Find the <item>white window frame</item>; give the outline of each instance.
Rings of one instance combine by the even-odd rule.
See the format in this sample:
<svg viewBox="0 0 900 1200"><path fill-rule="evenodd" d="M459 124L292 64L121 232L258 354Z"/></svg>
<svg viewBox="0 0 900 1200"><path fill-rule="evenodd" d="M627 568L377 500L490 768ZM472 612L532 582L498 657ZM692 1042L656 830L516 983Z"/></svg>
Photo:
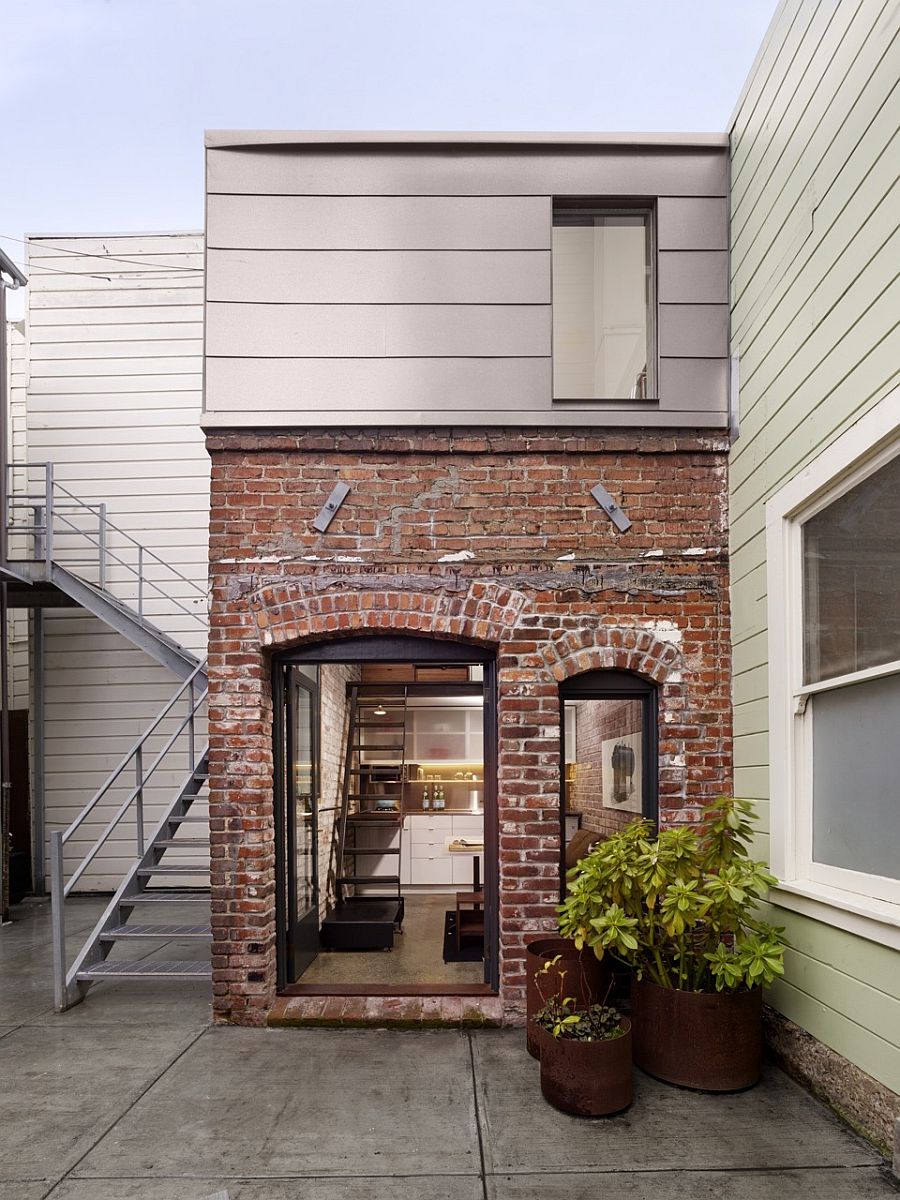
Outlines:
<svg viewBox="0 0 900 1200"><path fill-rule="evenodd" d="M900 660L812 684L803 683L803 524L900 453L900 388L893 390L776 493L766 504L766 539L768 578L770 791L771 803L771 869L780 882L771 897L776 903L900 949L900 881L813 862L812 854L812 723L810 697L818 693L881 677L900 674Z"/></svg>

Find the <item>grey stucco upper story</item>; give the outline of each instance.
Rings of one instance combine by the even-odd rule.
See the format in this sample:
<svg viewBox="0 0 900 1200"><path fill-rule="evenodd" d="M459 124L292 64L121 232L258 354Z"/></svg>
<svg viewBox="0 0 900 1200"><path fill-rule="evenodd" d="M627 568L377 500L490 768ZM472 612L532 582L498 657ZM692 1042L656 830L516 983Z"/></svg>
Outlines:
<svg viewBox="0 0 900 1200"><path fill-rule="evenodd" d="M265 132L207 133L207 220L205 428L382 424L724 427L728 425L728 140L726 135L336 134ZM650 215L651 267L649 399L553 399L551 246L554 207L575 202L587 206L647 209Z"/></svg>

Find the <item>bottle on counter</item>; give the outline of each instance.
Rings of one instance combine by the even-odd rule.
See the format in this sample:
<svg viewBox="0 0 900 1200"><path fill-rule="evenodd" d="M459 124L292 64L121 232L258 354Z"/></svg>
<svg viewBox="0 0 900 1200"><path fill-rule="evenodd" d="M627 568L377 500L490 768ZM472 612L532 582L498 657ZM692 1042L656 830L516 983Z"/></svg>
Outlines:
<svg viewBox="0 0 900 1200"><path fill-rule="evenodd" d="M422 802L422 809L427 811L430 807L430 800L428 787L426 786L423 791Z"/></svg>
<svg viewBox="0 0 900 1200"><path fill-rule="evenodd" d="M443 810L445 806L445 802L443 788L440 784L436 790L434 807L439 810Z"/></svg>

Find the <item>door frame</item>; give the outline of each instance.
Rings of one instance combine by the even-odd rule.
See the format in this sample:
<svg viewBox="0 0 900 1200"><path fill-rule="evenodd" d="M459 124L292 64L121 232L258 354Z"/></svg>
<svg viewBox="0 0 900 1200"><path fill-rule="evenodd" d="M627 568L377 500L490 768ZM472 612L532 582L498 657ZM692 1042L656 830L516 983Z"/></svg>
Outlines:
<svg viewBox="0 0 900 1200"><path fill-rule="evenodd" d="M296 976L298 948L295 942L297 902L296 871L289 868L296 863L296 813L290 765L293 761L294 730L291 699L287 685L290 664L276 663L273 672L273 757L276 872L277 987ZM319 753L320 739L320 710L318 682L299 676L299 685L310 695L313 715L311 723L311 773L312 817L310 834L314 851L312 855L312 903L310 912L315 914L316 933L318 934L319 879L317 846L320 773Z"/></svg>
<svg viewBox="0 0 900 1200"><path fill-rule="evenodd" d="M286 864L284 841L279 838L285 801L285 774L283 734L284 712L284 683L289 666L296 664L340 663L349 664L377 662L394 663L420 662L477 664L483 667L482 687L484 732L484 894L485 898L484 985L424 985L413 988L390 987L390 994L408 993L437 995L499 993L499 840L498 801L497 661L494 650L461 641L395 634L374 634L304 644L284 652L273 658L273 730L276 831L276 886L278 923L278 991L303 990L305 985L288 983L286 949L289 938L290 910L283 905ZM329 993L376 995L386 990L378 985L349 985L344 989L328 986ZM421 693L429 686L437 695L453 688L452 684L415 685ZM320 743L317 726L316 748Z"/></svg>

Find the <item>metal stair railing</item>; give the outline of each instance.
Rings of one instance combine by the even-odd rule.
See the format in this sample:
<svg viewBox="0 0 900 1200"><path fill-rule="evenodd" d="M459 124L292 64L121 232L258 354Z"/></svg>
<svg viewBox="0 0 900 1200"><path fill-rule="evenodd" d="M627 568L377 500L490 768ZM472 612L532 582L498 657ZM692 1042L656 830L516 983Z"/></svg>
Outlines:
<svg viewBox="0 0 900 1200"><path fill-rule="evenodd" d="M31 559L71 570L114 601L129 608L141 624L153 628L144 611L149 599L162 599L166 605L207 627L208 591L108 519L106 503L90 503L81 499L55 480L53 463L14 464L16 473L26 468L31 481L27 493L17 493L13 487L12 464L5 484L8 500L8 525L12 547L20 546L31 535ZM202 602L202 610L182 603L163 586L173 584L196 596L196 604ZM120 568L131 584L123 596L110 587L111 568ZM13 550L9 562L28 561Z"/></svg>
<svg viewBox="0 0 900 1200"><path fill-rule="evenodd" d="M52 831L50 837L54 980L55 1001L60 1010L66 1006L67 990L67 972L65 942L65 901L78 881L130 809L134 806L135 863L139 863L146 853L144 823L144 790L159 766L184 737L179 752L186 753L191 774L196 771L198 761L196 731L197 717L207 698L205 679L206 662L202 661L181 685L83 809L64 831ZM133 770L135 783L99 835L65 880L65 846L97 806L117 783L124 778L129 769ZM186 693L188 709L146 770L144 764L145 746Z"/></svg>

